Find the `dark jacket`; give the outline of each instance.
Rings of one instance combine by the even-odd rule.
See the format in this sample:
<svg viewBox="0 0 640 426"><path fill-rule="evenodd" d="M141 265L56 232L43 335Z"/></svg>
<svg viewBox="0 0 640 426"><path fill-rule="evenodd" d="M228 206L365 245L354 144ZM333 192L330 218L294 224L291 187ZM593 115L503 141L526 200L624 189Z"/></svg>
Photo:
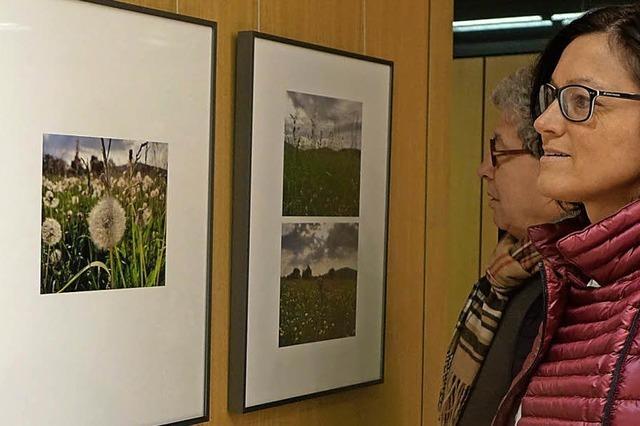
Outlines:
<svg viewBox="0 0 640 426"><path fill-rule="evenodd" d="M557 424L628 426L640 424L640 282L640 201L625 207L615 214L595 224L588 226L584 217L569 219L558 224L535 227L530 230L531 240L544 258L545 298L545 316L541 334L536 340L531 354L501 404L494 425L513 425L515 412L522 401L522 416L517 426Z"/></svg>
<svg viewBox="0 0 640 426"><path fill-rule="evenodd" d="M512 296L504 312L498 329L459 421L457 426L483 426L490 425L501 399L507 391L514 376L519 372L523 362L530 351L542 317L542 289L540 275L536 274L525 283ZM477 284L488 289L491 284L484 278Z"/></svg>

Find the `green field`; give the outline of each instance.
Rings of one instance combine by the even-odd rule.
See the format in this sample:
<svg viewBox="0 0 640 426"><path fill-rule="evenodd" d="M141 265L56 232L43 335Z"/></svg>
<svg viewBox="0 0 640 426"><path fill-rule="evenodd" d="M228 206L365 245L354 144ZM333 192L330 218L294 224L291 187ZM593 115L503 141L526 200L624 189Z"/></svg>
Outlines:
<svg viewBox="0 0 640 426"><path fill-rule="evenodd" d="M360 174L360 150L352 149L345 149L338 151L327 148L301 150L288 143L284 143L284 156L283 216L346 216L350 217L359 216Z"/></svg>
<svg viewBox="0 0 640 426"><path fill-rule="evenodd" d="M357 279L353 277L333 277L322 276L318 277L292 279L281 277L279 347L346 337L355 335L356 319L356 285Z"/></svg>
<svg viewBox="0 0 640 426"><path fill-rule="evenodd" d="M43 232L41 250L41 279L40 290L41 294L121 288L161 286L165 284L166 235L166 172L147 168L141 172L128 168L113 168L111 176L65 176L45 172L42 189L42 208ZM120 231L124 226L124 232L119 235L92 235L90 231L91 211L106 198L112 199L118 206ZM112 218L103 216L103 222Z"/></svg>

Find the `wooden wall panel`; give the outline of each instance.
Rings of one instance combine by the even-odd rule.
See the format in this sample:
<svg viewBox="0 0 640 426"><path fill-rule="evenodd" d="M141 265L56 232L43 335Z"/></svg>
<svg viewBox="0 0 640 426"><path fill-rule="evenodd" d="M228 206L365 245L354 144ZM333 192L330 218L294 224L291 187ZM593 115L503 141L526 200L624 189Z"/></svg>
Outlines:
<svg viewBox="0 0 640 426"><path fill-rule="evenodd" d="M502 79L521 67L531 63L536 55L511 55L509 56L499 56L486 58L485 73L485 96L484 119L484 132L483 139L485 152L488 152L488 141L493 134L493 129L499 117L499 112L492 103L491 98L491 94L497 83ZM481 271L485 270L496 243L498 231L493 221L493 214L488 204L488 198L483 184L482 222L481 239L482 243L481 248Z"/></svg>
<svg viewBox="0 0 640 426"><path fill-rule="evenodd" d="M366 2L361 0L263 0L260 3L260 11L259 30L264 32L360 53L363 51L364 26L363 28L363 6Z"/></svg>
<svg viewBox="0 0 640 426"><path fill-rule="evenodd" d="M256 29L257 21L257 0L227 0L223 1L179 0L177 6L178 13L216 21L218 26L216 93L216 125L214 191L214 235L212 309L212 336L210 405L211 409L211 424L219 425L242 424L251 424L252 418L233 417L227 413L228 332L229 328L230 266L232 173L235 78L235 33L240 30Z"/></svg>
<svg viewBox="0 0 640 426"><path fill-rule="evenodd" d="M459 311L474 284L480 275L480 240L482 200L481 181L476 172L478 166L482 160L483 109L484 105L483 58L456 59L453 63L453 103L451 123L451 144L449 200L449 212L451 233L449 265L450 279L446 287L448 308L447 324L451 333L457 319Z"/></svg>
<svg viewBox="0 0 640 426"><path fill-rule="evenodd" d="M431 3L428 25L428 56L427 165L426 218L426 288L424 302L425 315L423 327L424 331L423 406L423 425L437 425L437 403L444 357L451 334L450 328L447 322L448 314L447 307L448 293L446 289L449 284L449 267L452 261L450 247L451 243L450 198L449 187L450 183L451 157L450 135L452 56L453 51L451 29L453 17L453 0L439 0Z"/></svg>
<svg viewBox="0 0 640 426"><path fill-rule="evenodd" d="M392 425L420 425L421 414L422 388L423 327L425 208L426 160L427 50L428 1L418 2L411 0L366 0L365 19L365 54L389 58L395 62L392 160L388 260L385 384L375 389L376 400L368 402L367 424Z"/></svg>
<svg viewBox="0 0 640 426"><path fill-rule="evenodd" d="M121 2L160 10L176 13L177 9L177 0L121 0Z"/></svg>

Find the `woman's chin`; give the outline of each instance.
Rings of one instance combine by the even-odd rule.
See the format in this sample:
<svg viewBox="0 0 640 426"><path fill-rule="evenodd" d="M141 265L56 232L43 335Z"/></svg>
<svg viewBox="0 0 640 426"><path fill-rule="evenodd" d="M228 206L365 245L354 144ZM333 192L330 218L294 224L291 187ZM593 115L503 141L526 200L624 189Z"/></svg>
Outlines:
<svg viewBox="0 0 640 426"><path fill-rule="evenodd" d="M572 191L571 185L567 185L566 181L556 179L552 176L544 175L542 173L538 176L537 184L538 191L543 195L554 200L568 202L575 202L577 194L574 189Z"/></svg>

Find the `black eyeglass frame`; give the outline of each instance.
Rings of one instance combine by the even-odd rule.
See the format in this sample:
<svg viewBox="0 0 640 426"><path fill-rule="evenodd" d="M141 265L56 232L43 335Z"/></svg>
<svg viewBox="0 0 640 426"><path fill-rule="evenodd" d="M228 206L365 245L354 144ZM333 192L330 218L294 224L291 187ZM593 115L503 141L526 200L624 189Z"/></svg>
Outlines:
<svg viewBox="0 0 640 426"><path fill-rule="evenodd" d="M490 154L491 164L493 168L497 168L498 164L497 157L502 156L529 154L533 155L529 150L525 149L519 149L497 150L495 149L497 138L493 137L488 141L490 142L489 147Z"/></svg>
<svg viewBox="0 0 640 426"><path fill-rule="evenodd" d="M595 101L597 97L610 97L622 99L626 99L640 101L640 94L636 93L619 92L594 89L585 85L577 84L572 84L557 88L552 83L546 83L539 87L538 99L541 116L555 101L558 101L560 110L564 118L565 118L569 121L578 123L587 121L592 117L595 106ZM565 111L563 105L559 100L565 90L576 87L584 89L588 92L590 97L589 108L589 115L584 119L577 120L569 117ZM554 97L552 102L548 104L546 108L543 109L543 90L547 87L552 89Z"/></svg>

